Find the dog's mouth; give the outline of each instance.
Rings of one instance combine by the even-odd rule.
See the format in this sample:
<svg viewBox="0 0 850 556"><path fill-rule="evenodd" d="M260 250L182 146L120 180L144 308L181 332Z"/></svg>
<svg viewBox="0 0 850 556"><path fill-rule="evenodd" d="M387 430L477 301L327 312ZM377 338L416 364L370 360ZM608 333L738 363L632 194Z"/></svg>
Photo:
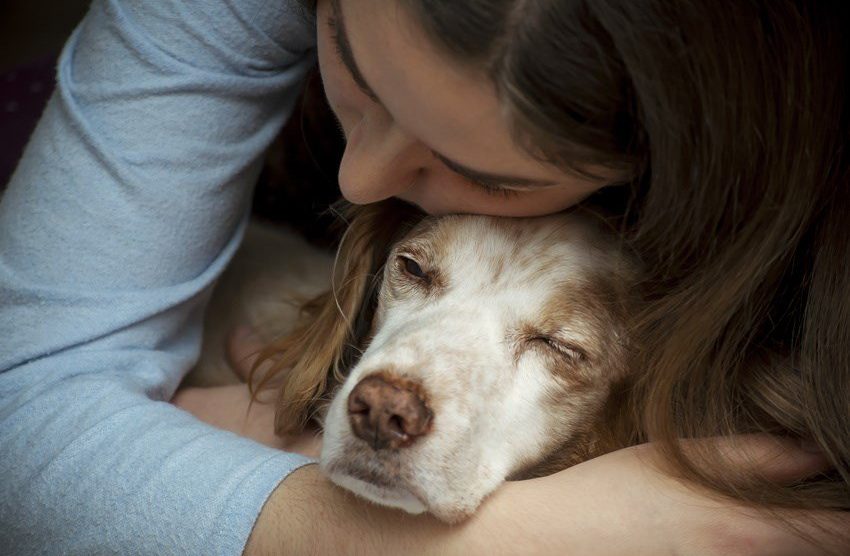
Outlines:
<svg viewBox="0 0 850 556"><path fill-rule="evenodd" d="M349 450L346 457L340 459L323 457L320 462L320 467L323 472L334 484L370 501L383 506L399 509L414 515L427 512L442 521L449 523L457 523L468 518L491 489L484 489L479 493L467 491L456 496L446 492L444 488L435 490L435 485L427 481L418 480L416 474L410 475L413 470L407 468L393 456L385 453L383 458L353 456Z"/></svg>
<svg viewBox="0 0 850 556"><path fill-rule="evenodd" d="M331 463L326 465L323 461L321 467L330 480L339 486L373 502L386 506L401 509L411 514L420 514L430 509L420 490L399 477L391 477L382 471L364 468L352 462Z"/></svg>
<svg viewBox="0 0 850 556"><path fill-rule="evenodd" d="M359 380L349 392L344 388L336 393L325 421L325 434L319 469L336 485L377 504L415 514L427 512L440 520L453 523L461 521L473 513L480 503L504 478L501 460L493 465L477 465L482 456L477 444L468 441L463 424L469 420L450 405L442 404L444 428L433 429L430 406L425 405L424 387L412 388L408 383L373 373ZM403 443L393 441L400 434L405 434Z"/></svg>

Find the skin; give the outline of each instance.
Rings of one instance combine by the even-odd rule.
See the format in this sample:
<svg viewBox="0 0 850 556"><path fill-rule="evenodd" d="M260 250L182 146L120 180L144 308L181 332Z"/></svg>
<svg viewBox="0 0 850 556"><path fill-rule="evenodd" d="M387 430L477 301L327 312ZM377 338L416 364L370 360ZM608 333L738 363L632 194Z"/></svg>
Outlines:
<svg viewBox="0 0 850 556"><path fill-rule="evenodd" d="M615 452L542 479L508 483L491 496L469 522L450 528L425 515L415 517L369 504L333 486L311 465L290 474L267 500L246 547L246 554L302 553L401 554L488 553L593 554L822 554L824 547L815 547L772 518L684 484L667 473L652 443ZM318 3L318 46L320 67L328 98L348 142L338 178L344 196L353 203L369 203L396 196L434 214L461 212L511 216L529 216L556 212L573 205L618 177L593 182L536 160L515 144L504 112L488 79L471 68L462 67L439 52L403 9L385 0L323 0ZM322 438L308 432L294 439L273 436L273 405L251 402L246 386L180 390L172 402L207 422L280 449L318 456ZM762 461L765 472L779 481L792 481L823 470L824 459L786 441L765 437L740 437L732 446L743 462ZM236 372L245 372L260 347L249 331L241 330L231 337L230 354ZM336 35L344 35L349 64L339 54ZM848 530L850 518L828 515L837 522L835 531ZM806 531L801 514L783 515ZM835 553L850 553L850 545L832 544ZM477 179L481 173L503 175L511 179ZM606 175L602 168L586 168L597 175Z"/></svg>

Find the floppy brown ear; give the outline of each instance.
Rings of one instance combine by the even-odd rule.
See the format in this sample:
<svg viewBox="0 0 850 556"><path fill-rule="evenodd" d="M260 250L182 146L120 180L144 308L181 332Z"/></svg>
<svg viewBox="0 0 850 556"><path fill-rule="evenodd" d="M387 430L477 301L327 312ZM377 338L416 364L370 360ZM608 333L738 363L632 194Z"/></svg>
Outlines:
<svg viewBox="0 0 850 556"><path fill-rule="evenodd" d="M279 385L275 422L275 434L282 435L300 432L325 400L329 388L343 380L344 376L357 359L367 343L377 290L380 286L381 270L391 248L423 216L417 209L397 201L385 201L367 206L348 206L343 211L348 226L341 239L335 263L331 290L306 303L303 307L303 320L292 332L267 346L259 356L249 376L249 384L253 393L269 385ZM256 371L264 363L270 366L259 377Z"/></svg>

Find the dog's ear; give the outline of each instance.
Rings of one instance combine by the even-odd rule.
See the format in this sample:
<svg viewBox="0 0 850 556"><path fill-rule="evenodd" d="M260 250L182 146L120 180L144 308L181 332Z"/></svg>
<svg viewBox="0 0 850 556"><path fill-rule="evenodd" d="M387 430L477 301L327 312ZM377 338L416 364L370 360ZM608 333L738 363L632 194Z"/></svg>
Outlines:
<svg viewBox="0 0 850 556"><path fill-rule="evenodd" d="M341 239L334 266L332 289L305 304L303 321L292 332L269 345L260 355L249 377L253 393L269 385L279 387L274 431L279 435L293 434L302 430L323 402L329 388L343 380L346 373L359 357L367 342L382 274L381 270L394 243L401 239L423 215L411 206L397 201L386 201L366 206L348 206L341 211L348 225ZM260 377L257 369L264 363L269 366Z"/></svg>

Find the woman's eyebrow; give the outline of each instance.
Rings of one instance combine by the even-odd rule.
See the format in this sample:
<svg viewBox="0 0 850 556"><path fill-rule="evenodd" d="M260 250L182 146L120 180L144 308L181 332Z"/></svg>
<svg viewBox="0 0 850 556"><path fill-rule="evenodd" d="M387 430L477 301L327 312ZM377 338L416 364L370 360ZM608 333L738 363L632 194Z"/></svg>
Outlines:
<svg viewBox="0 0 850 556"><path fill-rule="evenodd" d="M339 0L331 0L331 4L333 15L332 19L333 23L334 32L332 33L336 48L340 55L341 60L362 92L375 102L380 103L380 99L368 84L359 69L355 61L353 54L347 35L344 22L343 14L339 4Z"/></svg>
<svg viewBox="0 0 850 556"><path fill-rule="evenodd" d="M472 181L493 186L517 186L522 188L551 187L557 185L556 182L536 180L532 179L506 175L494 174L478 171L464 166L452 160L437 152L432 151L433 155L452 171Z"/></svg>

